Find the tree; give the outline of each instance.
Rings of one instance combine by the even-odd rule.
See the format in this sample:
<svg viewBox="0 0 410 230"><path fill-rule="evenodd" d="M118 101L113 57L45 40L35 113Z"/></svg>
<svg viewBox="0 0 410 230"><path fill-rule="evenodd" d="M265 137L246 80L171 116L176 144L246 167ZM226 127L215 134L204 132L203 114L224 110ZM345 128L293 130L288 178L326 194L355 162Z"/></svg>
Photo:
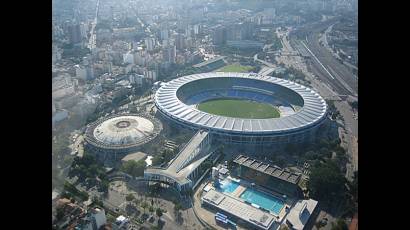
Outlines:
<svg viewBox="0 0 410 230"><path fill-rule="evenodd" d="M348 226L347 225L343 219L336 219L338 220L334 223L332 223L332 225L331 230L348 230Z"/></svg>
<svg viewBox="0 0 410 230"><path fill-rule="evenodd" d="M205 160L207 161L203 162L202 167L204 170L209 169L211 169L213 165L211 161L209 160Z"/></svg>
<svg viewBox="0 0 410 230"><path fill-rule="evenodd" d="M132 160L126 162L122 165L121 170L122 171L134 177L143 176L144 174L144 170L146 166L146 162L143 160L138 161L138 162Z"/></svg>
<svg viewBox="0 0 410 230"><path fill-rule="evenodd" d="M352 101L354 102L349 102L349 104L350 104L352 108L357 110L358 108L358 101Z"/></svg>
<svg viewBox="0 0 410 230"><path fill-rule="evenodd" d="M62 207L57 207L56 210L56 218L58 221L62 219L64 216L64 208Z"/></svg>
<svg viewBox="0 0 410 230"><path fill-rule="evenodd" d="M333 161L327 160L324 164L320 164L316 167L313 168L310 175L310 179L307 187L312 197L321 201L329 202L332 199L336 199L340 198L343 194L345 190L345 183L346 181L344 175L340 171L337 165Z"/></svg>
<svg viewBox="0 0 410 230"><path fill-rule="evenodd" d="M156 210L156 214L160 219L163 214L162 210L159 208L157 208Z"/></svg>
<svg viewBox="0 0 410 230"><path fill-rule="evenodd" d="M133 194L129 194L125 197L126 201L128 201L129 202L135 200L135 198Z"/></svg>
<svg viewBox="0 0 410 230"><path fill-rule="evenodd" d="M145 214L145 210L148 206L148 205L145 201L141 203L141 207L143 208Z"/></svg>
<svg viewBox="0 0 410 230"><path fill-rule="evenodd" d="M148 209L151 214L152 212L153 214L154 210L153 206L149 206L149 209Z"/></svg>
<svg viewBox="0 0 410 230"><path fill-rule="evenodd" d="M178 202L174 205L174 210L177 212L182 209L182 205Z"/></svg>
<svg viewBox="0 0 410 230"><path fill-rule="evenodd" d="M102 180L100 184L100 187L103 192L108 192L109 187L109 183L110 183L108 179L106 178L102 179Z"/></svg>

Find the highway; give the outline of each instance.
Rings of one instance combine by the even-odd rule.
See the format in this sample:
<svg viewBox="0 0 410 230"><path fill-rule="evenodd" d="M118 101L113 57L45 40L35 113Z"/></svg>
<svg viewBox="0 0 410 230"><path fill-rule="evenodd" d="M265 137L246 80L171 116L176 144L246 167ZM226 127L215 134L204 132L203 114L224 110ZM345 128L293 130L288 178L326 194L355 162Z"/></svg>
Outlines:
<svg viewBox="0 0 410 230"><path fill-rule="evenodd" d="M95 18L93 22L91 24L90 36L89 41L88 48L91 50L95 48L96 48L96 33L95 28L98 22L98 14L99 10L100 0L98 0L96 5L96 9Z"/></svg>
<svg viewBox="0 0 410 230"><path fill-rule="evenodd" d="M319 44L320 33L337 21L337 18L323 22L313 23L295 32L304 35L305 39L298 40L295 36L291 36L291 44L295 47L302 47L310 54L311 58L307 61L312 72L316 75L323 81L329 84L338 94L345 95L351 95L357 97L357 78L347 67L334 57L332 53L324 47Z"/></svg>

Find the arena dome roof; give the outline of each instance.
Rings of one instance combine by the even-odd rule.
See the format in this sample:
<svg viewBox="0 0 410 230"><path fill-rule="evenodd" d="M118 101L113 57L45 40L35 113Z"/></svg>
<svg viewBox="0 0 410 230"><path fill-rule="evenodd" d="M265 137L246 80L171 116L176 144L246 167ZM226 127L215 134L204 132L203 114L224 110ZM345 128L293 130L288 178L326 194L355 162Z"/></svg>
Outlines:
<svg viewBox="0 0 410 230"><path fill-rule="evenodd" d="M148 142L156 137L162 127L159 121L151 117L139 115L128 114L126 115L116 115L101 119L89 126L86 132L86 138L88 142L98 147L110 149L110 148L117 149L134 147Z"/></svg>

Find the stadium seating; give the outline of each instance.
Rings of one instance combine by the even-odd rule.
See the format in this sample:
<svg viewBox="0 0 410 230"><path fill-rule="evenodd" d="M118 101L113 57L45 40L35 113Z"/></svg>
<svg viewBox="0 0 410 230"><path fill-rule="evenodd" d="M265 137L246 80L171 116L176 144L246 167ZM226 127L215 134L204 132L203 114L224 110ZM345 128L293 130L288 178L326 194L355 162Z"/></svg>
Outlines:
<svg viewBox="0 0 410 230"><path fill-rule="evenodd" d="M217 98L229 97L230 98L247 99L277 105L282 105L295 108L299 108L303 106L303 100L301 97L291 90L281 86L257 80L241 78L233 78L225 77L227 78L207 79L203 79L191 82L184 85L177 91L177 95L180 100L189 105L197 104L204 101Z"/></svg>

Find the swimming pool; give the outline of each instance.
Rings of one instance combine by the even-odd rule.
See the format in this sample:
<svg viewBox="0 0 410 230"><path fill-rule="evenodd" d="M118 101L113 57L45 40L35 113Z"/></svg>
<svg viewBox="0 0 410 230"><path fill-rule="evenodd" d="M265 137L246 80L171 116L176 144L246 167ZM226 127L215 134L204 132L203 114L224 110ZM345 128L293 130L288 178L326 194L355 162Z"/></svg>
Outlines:
<svg viewBox="0 0 410 230"><path fill-rule="evenodd" d="M220 185L218 189L217 187L217 191L219 191L225 193L231 193L236 190L236 189L239 185L239 183L234 181L228 180L224 180L220 182Z"/></svg>
<svg viewBox="0 0 410 230"><path fill-rule="evenodd" d="M256 190L249 188L248 188L241 194L240 198L244 200L257 205L267 210L269 210L278 215L283 207L284 207L284 202L281 200L275 197Z"/></svg>

